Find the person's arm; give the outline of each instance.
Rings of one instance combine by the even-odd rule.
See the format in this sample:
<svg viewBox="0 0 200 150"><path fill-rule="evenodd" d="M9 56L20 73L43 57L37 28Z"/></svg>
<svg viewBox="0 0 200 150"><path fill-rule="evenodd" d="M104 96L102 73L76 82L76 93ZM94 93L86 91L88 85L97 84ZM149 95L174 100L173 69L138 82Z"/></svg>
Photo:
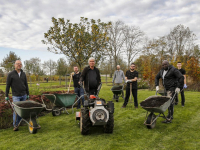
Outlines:
<svg viewBox="0 0 200 150"><path fill-rule="evenodd" d="M79 82L83 82L85 79L87 68L84 68L83 72L82 72L80 77Z"/></svg>
<svg viewBox="0 0 200 150"><path fill-rule="evenodd" d="M114 81L116 77L116 70L114 73L112 82L114 83Z"/></svg>
<svg viewBox="0 0 200 150"><path fill-rule="evenodd" d="M8 97L11 84L11 74L9 73L7 77L6 86L5 97Z"/></svg>
<svg viewBox="0 0 200 150"><path fill-rule="evenodd" d="M184 76L184 84L186 84L186 75L182 75Z"/></svg>
<svg viewBox="0 0 200 150"><path fill-rule="evenodd" d="M125 76L123 71L122 70L122 75L124 82L126 81Z"/></svg>
<svg viewBox="0 0 200 150"><path fill-rule="evenodd" d="M137 81L138 76L138 72L136 72L135 75L134 79L130 79L134 82Z"/></svg>
<svg viewBox="0 0 200 150"><path fill-rule="evenodd" d="M178 80L177 87L180 88L181 88L181 83L185 82L184 81L184 77L181 72L177 69L174 70L174 75L176 76Z"/></svg>
<svg viewBox="0 0 200 150"><path fill-rule="evenodd" d="M29 91L28 84L26 76L26 74L24 72L25 76L25 81L26 91L27 95L29 95Z"/></svg>

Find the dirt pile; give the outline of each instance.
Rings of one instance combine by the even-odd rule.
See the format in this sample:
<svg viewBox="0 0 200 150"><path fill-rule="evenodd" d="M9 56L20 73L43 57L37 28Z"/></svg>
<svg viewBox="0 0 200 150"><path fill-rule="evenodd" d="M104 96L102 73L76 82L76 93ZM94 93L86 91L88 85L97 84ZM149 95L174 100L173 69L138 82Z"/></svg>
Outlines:
<svg viewBox="0 0 200 150"><path fill-rule="evenodd" d="M169 98L165 97L155 97L151 98L147 100L141 102L140 105L143 107L159 107L169 100Z"/></svg>
<svg viewBox="0 0 200 150"><path fill-rule="evenodd" d="M42 105L41 104L31 103L23 103L16 105L23 108L27 108L38 107L42 107Z"/></svg>

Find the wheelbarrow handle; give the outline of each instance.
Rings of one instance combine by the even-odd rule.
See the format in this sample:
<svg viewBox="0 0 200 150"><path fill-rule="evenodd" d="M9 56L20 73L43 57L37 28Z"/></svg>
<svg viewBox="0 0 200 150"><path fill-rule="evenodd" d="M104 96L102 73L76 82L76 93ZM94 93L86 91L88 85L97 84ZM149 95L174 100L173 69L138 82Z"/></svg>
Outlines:
<svg viewBox="0 0 200 150"><path fill-rule="evenodd" d="M43 96L47 95L51 95L54 96L54 103L55 105L56 97L54 94L42 94L41 97L41 99L44 105L46 110L53 110L51 109L47 109L45 104L43 100Z"/></svg>

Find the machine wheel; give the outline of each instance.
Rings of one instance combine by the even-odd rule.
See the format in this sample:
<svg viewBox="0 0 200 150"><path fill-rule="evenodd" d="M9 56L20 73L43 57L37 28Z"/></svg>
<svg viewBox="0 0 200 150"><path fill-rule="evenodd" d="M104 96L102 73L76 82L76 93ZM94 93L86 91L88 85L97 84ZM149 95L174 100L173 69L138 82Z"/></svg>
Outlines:
<svg viewBox="0 0 200 150"><path fill-rule="evenodd" d="M86 135L89 134L90 128L90 123L89 110L87 109L81 109L80 125L80 130L82 135Z"/></svg>
<svg viewBox="0 0 200 150"><path fill-rule="evenodd" d="M32 118L29 120L29 124L32 125L30 126L28 125L28 129L29 129L29 131L31 134L34 134L37 133L37 128L33 128L33 127L38 127L37 122L36 122L36 118ZM32 127L31 126L32 126Z"/></svg>
<svg viewBox="0 0 200 150"><path fill-rule="evenodd" d="M58 116L62 113L61 112L58 107L54 106L52 110L52 115L54 116Z"/></svg>
<svg viewBox="0 0 200 150"><path fill-rule="evenodd" d="M113 113L109 113L109 119L107 123L104 127L104 132L107 133L113 133L114 123L114 117Z"/></svg>
<svg viewBox="0 0 200 150"><path fill-rule="evenodd" d="M155 122L153 124L151 124L153 121L156 117L154 113L150 113L148 117L147 116L146 124L150 124L152 125L146 125L148 129L153 129L154 128L156 124L156 119Z"/></svg>

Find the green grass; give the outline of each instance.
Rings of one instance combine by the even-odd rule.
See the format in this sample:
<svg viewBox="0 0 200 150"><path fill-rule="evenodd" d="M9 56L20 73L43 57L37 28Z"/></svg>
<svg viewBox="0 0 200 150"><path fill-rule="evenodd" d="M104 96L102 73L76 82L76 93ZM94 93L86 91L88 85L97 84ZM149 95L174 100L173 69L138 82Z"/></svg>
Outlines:
<svg viewBox="0 0 200 150"><path fill-rule="evenodd" d="M30 134L28 130L27 126L20 126L18 132L14 132L12 128L0 130L0 149L65 149L76 150L80 149L91 150L121 150L146 149L153 150L168 149L172 150L195 149L200 149L200 142L199 138L200 132L200 116L199 118L200 111L200 92L193 92L185 91L186 101L185 107L182 108L180 104L175 106L174 121L170 124L164 124L160 122L164 119L162 118L158 118L154 129L147 129L145 125L143 125L145 119L146 111L140 107L137 109L121 109L123 102L122 97L117 104L115 101L115 111L114 115L115 123L113 134L107 134L103 133L103 128L92 127L91 134L86 136L81 135L78 123L75 120L75 114L71 114L71 110L69 115L63 113L59 116L53 117L51 113L39 118L38 120L41 127L36 134ZM103 86L100 93L100 97L105 99L108 101L112 99L112 93L110 90L111 86ZM148 97L155 94L155 91L139 90L138 93L138 101L139 103ZM165 114L167 114L166 110Z"/></svg>

